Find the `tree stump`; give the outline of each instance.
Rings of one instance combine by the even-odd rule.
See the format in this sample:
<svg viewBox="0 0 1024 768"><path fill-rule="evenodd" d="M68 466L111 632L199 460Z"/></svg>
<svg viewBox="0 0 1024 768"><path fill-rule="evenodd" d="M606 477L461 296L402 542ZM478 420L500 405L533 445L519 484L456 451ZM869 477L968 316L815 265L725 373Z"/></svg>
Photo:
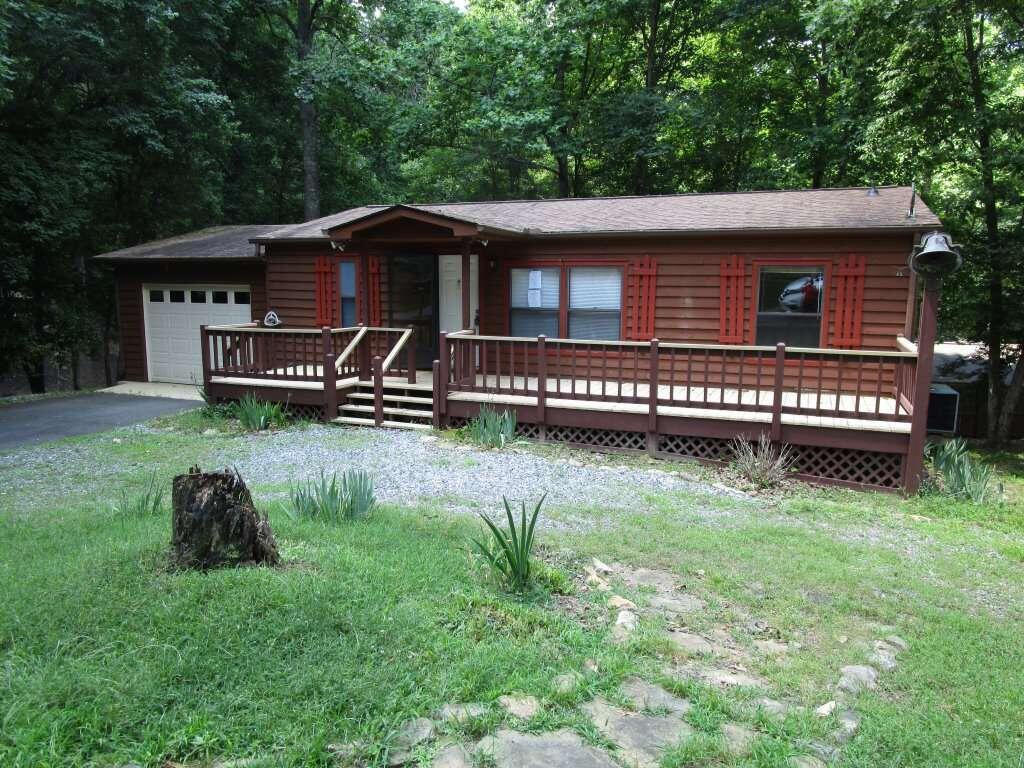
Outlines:
<svg viewBox="0 0 1024 768"><path fill-rule="evenodd" d="M173 481L172 506L172 544L176 561L182 567L204 569L227 563L250 563L277 565L281 560L268 519L256 511L249 491L237 471L203 472L196 465L186 474L176 476Z"/></svg>

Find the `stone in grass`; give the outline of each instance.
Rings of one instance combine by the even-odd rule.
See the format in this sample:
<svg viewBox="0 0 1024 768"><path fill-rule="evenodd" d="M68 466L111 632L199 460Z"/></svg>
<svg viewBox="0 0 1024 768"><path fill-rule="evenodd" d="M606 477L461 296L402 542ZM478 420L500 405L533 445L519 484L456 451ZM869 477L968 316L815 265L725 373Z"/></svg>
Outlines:
<svg viewBox="0 0 1024 768"><path fill-rule="evenodd" d="M766 681L742 669L711 668L698 671L696 676L708 684L723 688L767 688Z"/></svg>
<svg viewBox="0 0 1024 768"><path fill-rule="evenodd" d="M826 764L820 758L810 755L791 756L787 762L789 768L826 768Z"/></svg>
<svg viewBox="0 0 1024 768"><path fill-rule="evenodd" d="M450 703L442 706L438 711L435 717L437 721L447 724L461 725L470 720L476 718L481 717L487 713L487 706L481 703Z"/></svg>
<svg viewBox="0 0 1024 768"><path fill-rule="evenodd" d="M839 727L834 736L837 742L841 744L845 743L855 734L859 727L860 723L860 718L858 714L852 710L844 709L838 715Z"/></svg>
<svg viewBox="0 0 1024 768"><path fill-rule="evenodd" d="M556 676L552 681L551 686L552 690L555 694L566 695L574 693L583 676L576 672L569 672Z"/></svg>
<svg viewBox="0 0 1024 768"><path fill-rule="evenodd" d="M708 656L716 654L717 646L701 636L693 633L672 629L665 634L677 655L688 656Z"/></svg>
<svg viewBox="0 0 1024 768"><path fill-rule="evenodd" d="M637 618L636 614L629 610L621 610L618 614L612 630L612 638L615 643L622 643L637 629Z"/></svg>
<svg viewBox="0 0 1024 768"><path fill-rule="evenodd" d="M805 710L802 706L765 697L758 700L754 703L768 715L777 718L782 718L792 712L801 712Z"/></svg>
<svg viewBox="0 0 1024 768"><path fill-rule="evenodd" d="M885 638L885 642L894 647L900 651L905 651L909 650L909 643L901 637L897 635L890 635Z"/></svg>
<svg viewBox="0 0 1024 768"><path fill-rule="evenodd" d="M875 643L875 647L869 659L875 665L884 671L892 671L896 669L897 663L894 648L881 641Z"/></svg>
<svg viewBox="0 0 1024 768"><path fill-rule="evenodd" d="M526 720L530 719L540 712L540 704L537 698L533 696L505 695L498 698L499 704L512 716Z"/></svg>
<svg viewBox="0 0 1024 768"><path fill-rule="evenodd" d="M388 755L387 766L394 766L403 765L413 759L415 749L433 738L435 730L434 722L427 718L421 717L404 722L394 740Z"/></svg>
<svg viewBox="0 0 1024 768"><path fill-rule="evenodd" d="M596 558L593 558L592 562L594 570L599 574L603 576L607 576L613 574L613 569L608 565Z"/></svg>
<svg viewBox="0 0 1024 768"><path fill-rule="evenodd" d="M788 653L789 647L786 643L771 639L759 639L754 641L754 646L761 654L769 656L781 656Z"/></svg>
<svg viewBox="0 0 1024 768"><path fill-rule="evenodd" d="M664 751L692 735L693 729L675 716L659 716L627 712L612 706L602 699L595 699L582 707L599 731L618 746L618 753L624 763L639 768L653 768L657 766Z"/></svg>
<svg viewBox="0 0 1024 768"><path fill-rule="evenodd" d="M692 595L676 592L665 594L656 594L651 597L648 604L651 609L678 615L696 613L704 609L706 605L704 601Z"/></svg>
<svg viewBox="0 0 1024 768"><path fill-rule="evenodd" d="M608 599L607 604L610 608L617 609L635 610L637 606L632 601L618 595L613 595Z"/></svg>
<svg viewBox="0 0 1024 768"><path fill-rule="evenodd" d="M598 674L599 670L599 666L596 660L587 658L584 662L583 669L585 674L590 675L594 675Z"/></svg>
<svg viewBox="0 0 1024 768"><path fill-rule="evenodd" d="M431 768L473 768L473 762L471 754L460 744L450 744L439 751L431 763Z"/></svg>
<svg viewBox="0 0 1024 768"><path fill-rule="evenodd" d="M864 690L873 689L877 686L878 673L873 667L864 665L850 665L840 668L841 677L838 686L840 690L853 694L859 693Z"/></svg>
<svg viewBox="0 0 1024 768"><path fill-rule="evenodd" d="M751 746L757 735L754 731L744 726L734 723L727 723L722 726L722 733L727 751L731 756L738 757L744 756L750 752Z"/></svg>
<svg viewBox="0 0 1024 768"><path fill-rule="evenodd" d="M815 709L816 716L823 718L827 718L835 712L838 706L837 702L835 700L831 700L820 706Z"/></svg>
<svg viewBox="0 0 1024 768"><path fill-rule="evenodd" d="M501 729L496 734L486 737L479 742L476 749L478 755L487 759L497 768L618 768L615 762L603 751L585 744L579 736L571 731L565 730L535 735Z"/></svg>
<svg viewBox="0 0 1024 768"><path fill-rule="evenodd" d="M674 695L657 685L636 677L632 677L623 681L620 687L620 692L637 710L664 710L677 715L685 715L691 708L690 702Z"/></svg>
<svg viewBox="0 0 1024 768"><path fill-rule="evenodd" d="M634 587L649 587L659 592L669 592L673 590L675 585L675 579L672 573L665 571L643 568L622 573L623 582Z"/></svg>

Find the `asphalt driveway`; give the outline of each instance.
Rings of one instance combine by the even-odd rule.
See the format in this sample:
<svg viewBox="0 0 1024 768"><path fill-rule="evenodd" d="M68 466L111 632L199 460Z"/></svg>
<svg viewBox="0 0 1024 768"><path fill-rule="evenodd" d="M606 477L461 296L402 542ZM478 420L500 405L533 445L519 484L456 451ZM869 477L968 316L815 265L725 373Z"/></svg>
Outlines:
<svg viewBox="0 0 1024 768"><path fill-rule="evenodd" d="M104 393L86 393L77 395L44 399L0 407L0 450L72 436L94 433L116 427L134 424L160 416L197 408L202 404L189 400Z"/></svg>

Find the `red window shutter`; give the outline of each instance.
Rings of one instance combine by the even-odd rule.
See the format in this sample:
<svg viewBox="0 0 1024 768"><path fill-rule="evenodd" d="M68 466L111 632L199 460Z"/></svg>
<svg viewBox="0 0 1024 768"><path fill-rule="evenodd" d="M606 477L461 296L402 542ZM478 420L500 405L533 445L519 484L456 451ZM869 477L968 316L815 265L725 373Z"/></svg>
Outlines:
<svg viewBox="0 0 1024 768"><path fill-rule="evenodd" d="M625 325L627 340L649 340L655 336L655 306L657 262L647 254L628 265L626 277L626 292L628 307Z"/></svg>
<svg viewBox="0 0 1024 768"><path fill-rule="evenodd" d="M745 266L743 262L734 254L720 262L720 328L718 338L719 343L731 343L738 344L743 342L743 317L744 297L743 293Z"/></svg>
<svg viewBox="0 0 1024 768"><path fill-rule="evenodd" d="M369 325L378 327L382 325L381 300L381 271L380 258L375 255L370 255L368 259L369 273L369 286L368 309Z"/></svg>
<svg viewBox="0 0 1024 768"><path fill-rule="evenodd" d="M334 259L328 256L321 256L316 258L315 267L316 293L316 326L321 327L334 325L339 289L337 263Z"/></svg>
<svg viewBox="0 0 1024 768"><path fill-rule="evenodd" d="M866 258L862 255L849 254L846 259L841 259L839 265L834 272L836 284L836 301L834 317L833 347L860 348L862 341L862 317L864 297L864 286L866 271Z"/></svg>

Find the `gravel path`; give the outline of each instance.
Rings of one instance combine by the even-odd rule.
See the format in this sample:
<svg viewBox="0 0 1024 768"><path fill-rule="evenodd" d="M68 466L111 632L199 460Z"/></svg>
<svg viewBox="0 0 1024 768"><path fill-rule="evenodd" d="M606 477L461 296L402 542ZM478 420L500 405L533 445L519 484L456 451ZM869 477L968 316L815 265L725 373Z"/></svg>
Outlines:
<svg viewBox="0 0 1024 768"><path fill-rule="evenodd" d="M299 438L292 432L280 432L248 441L249 455L240 454L238 444L223 454L223 462L237 465L243 476L257 483L284 484L348 468L365 469L374 476L378 499L387 502L413 503L443 500L447 509L457 512L475 512L479 509L497 509L503 494L511 500L534 499L547 492L546 508L563 508L559 516L563 525L573 522L569 507L587 511L586 520L594 524L594 510L647 508L643 493L680 492L693 495L684 512L704 517L719 517L730 514L710 503L715 496L741 502L753 500L743 492L686 479L677 473L624 465L618 457L593 456L594 463L541 456L528 449L482 450L403 430L368 430L313 426Z"/></svg>

